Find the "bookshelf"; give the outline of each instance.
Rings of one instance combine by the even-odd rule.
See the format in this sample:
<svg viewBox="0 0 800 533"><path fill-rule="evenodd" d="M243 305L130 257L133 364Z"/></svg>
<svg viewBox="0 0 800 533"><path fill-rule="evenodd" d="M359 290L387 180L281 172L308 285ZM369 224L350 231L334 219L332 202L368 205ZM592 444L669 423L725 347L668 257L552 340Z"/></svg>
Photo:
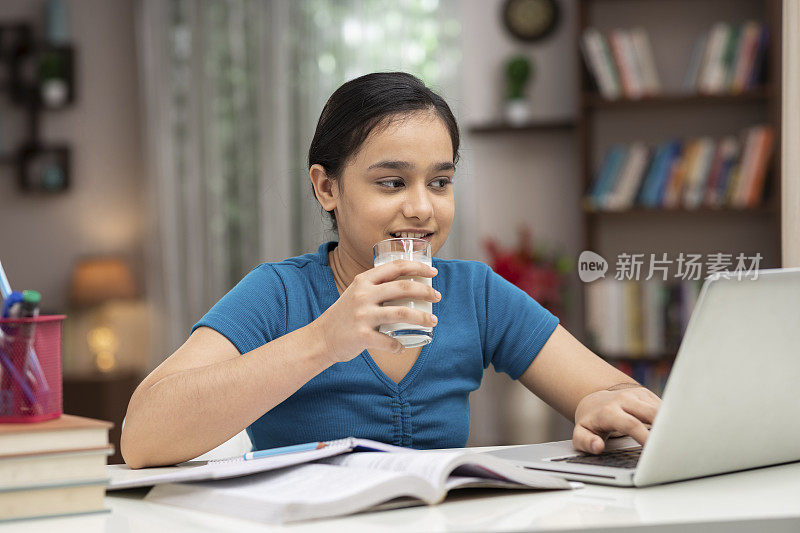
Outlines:
<svg viewBox="0 0 800 533"><path fill-rule="evenodd" d="M588 192L608 150L614 143L628 144L641 141L652 147L671 138L687 139L708 136L718 139L725 135L738 134L743 128L757 124L770 125L775 133L775 146L768 166L763 200L757 205L746 207L649 208L637 205L616 210L604 210L582 205L584 249L594 251L607 259L612 276L615 258L621 253L668 253L671 258L679 252L758 251L764 257L758 268L772 268L781 266L780 221L781 217L779 152L781 89L780 71L781 31L781 1L775 0L579 0L576 29L579 47L586 28L596 28L600 33L622 28L642 27L649 35L662 89L659 93L634 99L623 97L612 99L603 97L582 52L579 63L580 101L577 134L583 191ZM682 83L697 36L718 22L741 24L747 20L758 20L764 23L769 35L764 74L760 83L737 94L705 94L683 91ZM642 357L629 353L604 353L587 342L588 346L605 359L628 371L634 364L643 369L670 366L676 354L668 350ZM651 387L658 392L663 379Z"/></svg>

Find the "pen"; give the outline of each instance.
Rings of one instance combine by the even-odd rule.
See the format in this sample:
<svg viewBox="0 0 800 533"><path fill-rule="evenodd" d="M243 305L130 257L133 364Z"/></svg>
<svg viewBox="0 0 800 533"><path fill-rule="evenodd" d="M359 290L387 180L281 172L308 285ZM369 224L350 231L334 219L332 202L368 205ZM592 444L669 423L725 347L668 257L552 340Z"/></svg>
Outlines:
<svg viewBox="0 0 800 533"><path fill-rule="evenodd" d="M313 442L276 448L274 448L245 453L243 457L246 460L251 460L276 455L319 449L326 447L326 443L322 442Z"/></svg>
<svg viewBox="0 0 800 533"><path fill-rule="evenodd" d="M0 261L0 293L3 299L7 298L12 291L8 280L4 270Z"/></svg>
<svg viewBox="0 0 800 533"><path fill-rule="evenodd" d="M22 324L22 334L23 338L27 344L26 355L25 373L29 377L30 381L34 383L40 394L48 392L49 388L42 368L37 357L33 347L34 340L35 322ZM41 301L41 293L31 290L24 290L23 295L21 317L26 318L35 318L39 316L39 305ZM39 401L45 401L42 397Z"/></svg>
<svg viewBox="0 0 800 533"><path fill-rule="evenodd" d="M34 324L5 324L2 329L2 343L0 343L0 366L4 370L0 384L0 389L11 391L11 381L9 377L15 382L27 400L28 408L37 412L41 406L37 400L35 392L29 385L29 381L34 382L40 388L42 393L47 393L49 389L41 367L33 347ZM15 319L38 316L38 304L42 297L37 291L10 291L3 303L3 318L10 318ZM13 359L14 345L21 342L25 356L25 363L18 365ZM13 414L13 405L4 405L2 411L6 414ZM6 353L4 349L11 349L12 353ZM30 373L26 370L30 366Z"/></svg>
<svg viewBox="0 0 800 533"><path fill-rule="evenodd" d="M11 317L12 308L21 304L23 300L23 293L18 291L12 291L5 295L4 298L2 310L2 314L3 318L7 318Z"/></svg>

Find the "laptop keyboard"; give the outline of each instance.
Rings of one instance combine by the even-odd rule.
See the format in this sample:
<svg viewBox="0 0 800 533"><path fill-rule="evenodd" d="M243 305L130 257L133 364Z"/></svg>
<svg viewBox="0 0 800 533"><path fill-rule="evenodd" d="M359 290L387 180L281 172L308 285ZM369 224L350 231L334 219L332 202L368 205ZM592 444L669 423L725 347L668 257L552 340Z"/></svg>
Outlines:
<svg viewBox="0 0 800 533"><path fill-rule="evenodd" d="M598 455L591 455L587 454L554 459L550 461L557 462L587 464L599 466L605 466L621 468L635 468L641 454L642 447L611 451L602 453Z"/></svg>

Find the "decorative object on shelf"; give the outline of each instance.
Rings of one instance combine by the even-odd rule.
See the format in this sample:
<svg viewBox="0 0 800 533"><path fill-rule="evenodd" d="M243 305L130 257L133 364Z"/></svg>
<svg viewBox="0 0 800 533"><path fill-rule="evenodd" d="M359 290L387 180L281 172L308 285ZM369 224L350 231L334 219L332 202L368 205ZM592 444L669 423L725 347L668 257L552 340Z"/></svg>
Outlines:
<svg viewBox="0 0 800 533"><path fill-rule="evenodd" d="M132 272L127 263L119 257L101 257L81 260L73 271L71 286L71 303L77 307L88 308L94 311L93 324L87 335L88 350L94 355L94 367L101 372L110 372L118 366L116 354L120 346L118 334L110 324L108 305L116 300L132 299L138 294Z"/></svg>
<svg viewBox="0 0 800 533"><path fill-rule="evenodd" d="M31 23L0 23L0 71L4 76L0 83L0 93L5 92L12 104L21 109L26 119L26 132L20 144L16 147L0 146L0 163L16 166L19 186L24 192L42 192L51 193L67 191L70 181L70 148L64 145L49 145L40 140L40 120L42 111L67 108L75 99L74 65L74 51L67 43L66 4L59 0L47 3L46 40L35 38Z"/></svg>
<svg viewBox="0 0 800 533"><path fill-rule="evenodd" d="M562 253L549 253L541 246L534 248L531 230L524 224L518 228L518 243L516 249L503 250L492 237L484 240L484 246L491 258L491 267L499 275L524 291L557 316L561 317L563 312L569 306L566 282L573 262L570 257Z"/></svg>
<svg viewBox="0 0 800 533"><path fill-rule="evenodd" d="M23 191L51 193L62 192L68 188L70 179L70 152L67 146L47 146L29 145L21 148L18 161L20 186Z"/></svg>
<svg viewBox="0 0 800 533"><path fill-rule="evenodd" d="M38 74L36 82L38 89L38 98L42 105L49 109L59 109L74 101L74 83L72 75L74 69L73 49L68 46L44 46L38 53Z"/></svg>
<svg viewBox="0 0 800 533"><path fill-rule="evenodd" d="M524 56L519 55L511 57L506 63L505 68L507 87L507 98L505 104L505 112L506 120L511 124L517 126L523 125L529 121L530 117L530 106L529 102L525 96L525 89L529 80L534 74L534 68L530 60Z"/></svg>
<svg viewBox="0 0 800 533"><path fill-rule="evenodd" d="M506 0L502 9L502 19L505 27L513 37L528 43L542 40L554 32L560 21L560 9L556 0Z"/></svg>

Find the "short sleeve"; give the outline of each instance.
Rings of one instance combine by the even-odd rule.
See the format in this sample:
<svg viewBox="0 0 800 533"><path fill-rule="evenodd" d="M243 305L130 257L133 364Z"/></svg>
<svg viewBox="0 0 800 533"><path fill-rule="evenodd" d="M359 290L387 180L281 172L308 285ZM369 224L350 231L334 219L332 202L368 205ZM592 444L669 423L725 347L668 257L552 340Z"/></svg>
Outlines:
<svg viewBox="0 0 800 533"><path fill-rule="evenodd" d="M559 323L559 319L522 290L497 274L487 266L485 289L485 325L484 368L492 364L498 372L505 372L513 379L518 379L530 365Z"/></svg>
<svg viewBox="0 0 800 533"><path fill-rule="evenodd" d="M287 297L284 283L274 267L267 262L255 268L215 304L192 328L192 333L199 327L204 326L214 329L230 340L242 355L267 343L285 334L287 318Z"/></svg>

